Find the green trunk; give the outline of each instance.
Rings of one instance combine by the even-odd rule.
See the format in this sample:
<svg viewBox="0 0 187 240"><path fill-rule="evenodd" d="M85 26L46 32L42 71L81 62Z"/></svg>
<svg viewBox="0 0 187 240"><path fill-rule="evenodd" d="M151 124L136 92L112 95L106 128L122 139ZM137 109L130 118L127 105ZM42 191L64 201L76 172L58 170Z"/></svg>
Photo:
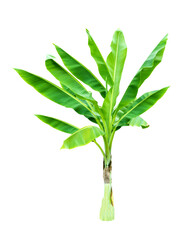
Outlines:
<svg viewBox="0 0 187 240"><path fill-rule="evenodd" d="M110 166L104 166L103 172L104 184L104 196L103 198L101 207L100 212L100 219L104 221L110 221L114 220L114 207L113 200L112 183L112 179L111 175L112 169L111 163L110 161Z"/></svg>

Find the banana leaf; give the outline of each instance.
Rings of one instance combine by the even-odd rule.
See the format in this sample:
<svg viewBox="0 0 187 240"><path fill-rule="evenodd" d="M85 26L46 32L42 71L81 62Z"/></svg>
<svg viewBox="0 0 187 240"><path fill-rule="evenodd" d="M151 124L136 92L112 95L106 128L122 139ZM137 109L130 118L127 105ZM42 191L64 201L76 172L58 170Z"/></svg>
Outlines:
<svg viewBox="0 0 187 240"><path fill-rule="evenodd" d="M166 35L158 44L148 57L141 67L140 68L137 73L133 79L130 83L118 106L117 110L118 110L127 105L136 98L138 91L139 88L142 84L150 75L157 65L161 62L164 52L168 37L168 35Z"/></svg>
<svg viewBox="0 0 187 240"><path fill-rule="evenodd" d="M120 30L116 30L113 36L113 38L111 44L111 51L107 58L107 65L113 80L113 85L112 89L111 94L109 94L110 101L109 112L115 106L117 97L119 94L119 86L123 69L127 53L127 48L125 40L123 34Z"/></svg>
<svg viewBox="0 0 187 240"><path fill-rule="evenodd" d="M75 59L62 49L56 45L54 45L56 49L64 64L71 73L77 78L89 86L96 91L100 92L103 98L104 97L106 96L106 92L105 88L102 84L90 70L89 70L82 64Z"/></svg>
<svg viewBox="0 0 187 240"><path fill-rule="evenodd" d="M83 85L75 78L61 66L56 62L52 59L47 59L45 62L46 67L49 72L58 80L59 80L63 87L64 85L78 96L82 98L82 99L86 99L91 101L95 101L93 98L91 93L87 91Z"/></svg>
<svg viewBox="0 0 187 240"><path fill-rule="evenodd" d="M81 146L85 145L91 142L98 137L103 135L105 133L102 130L94 126L88 126L83 128L82 128L77 131L74 133L64 141L63 146L62 145L61 149L70 149Z"/></svg>
<svg viewBox="0 0 187 240"><path fill-rule="evenodd" d="M116 103L116 99L119 93L119 86L122 72L127 52L127 48L124 37L122 32L118 30L114 33L112 41L111 46L112 51L110 53L107 58L107 65L113 80L113 85L108 92L105 98L101 109L107 125L107 131L111 132L110 131L111 129L112 115L113 109Z"/></svg>
<svg viewBox="0 0 187 240"><path fill-rule="evenodd" d="M58 130L66 133L72 134L78 130L80 129L68 123L55 118L50 117L42 115L35 114L35 116L39 118L41 121Z"/></svg>
<svg viewBox="0 0 187 240"><path fill-rule="evenodd" d="M142 127L140 128L144 129L149 127L149 125L144 119L139 116L136 117L131 119L130 118L126 118L126 121L124 121L119 124L118 125L117 129L115 130L117 130L124 126L131 126Z"/></svg>
<svg viewBox="0 0 187 240"><path fill-rule="evenodd" d="M108 69L108 68L104 59L100 52L100 51L95 42L90 34L90 33L86 28L86 30L88 37L88 44L90 49L91 55L94 59L98 67L99 72L101 76L106 82L108 84L111 86L113 85L113 81Z"/></svg>
<svg viewBox="0 0 187 240"><path fill-rule="evenodd" d="M22 79L34 88L40 93L47 98L65 107L74 109L76 112L88 118L94 118L93 112L82 102L79 99L72 95L68 92L64 90L52 83L36 75L30 73L26 71L19 69L15 69L17 72L22 78Z"/></svg>
<svg viewBox="0 0 187 240"><path fill-rule="evenodd" d="M117 125L121 125L126 123L129 119L130 118L134 118L140 115L146 111L154 105L165 93L169 87L166 87L159 90L148 92L142 95L141 97L134 101L132 105L128 108L127 109L125 115L124 113L120 116L119 117L119 121L118 119Z"/></svg>
<svg viewBox="0 0 187 240"><path fill-rule="evenodd" d="M130 120L128 123L129 126L133 126L142 127L144 129L149 127L149 124L143 119L139 116L136 117L131 119Z"/></svg>

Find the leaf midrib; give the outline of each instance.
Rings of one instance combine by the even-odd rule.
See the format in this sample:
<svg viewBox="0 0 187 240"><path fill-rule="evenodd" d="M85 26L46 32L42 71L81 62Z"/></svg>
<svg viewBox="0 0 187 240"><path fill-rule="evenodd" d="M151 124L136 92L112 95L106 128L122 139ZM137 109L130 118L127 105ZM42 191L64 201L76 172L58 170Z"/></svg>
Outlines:
<svg viewBox="0 0 187 240"><path fill-rule="evenodd" d="M111 99L112 99L110 106L110 107L109 111L110 109L109 116L109 124L110 126L111 124L111 115L112 111L113 99L115 83L116 70L117 66L116 62L117 62L118 51L119 39L119 35L118 33L117 46L117 47L115 59L115 63L113 77L113 82L114 82L113 86ZM108 127L110 128L112 126Z"/></svg>

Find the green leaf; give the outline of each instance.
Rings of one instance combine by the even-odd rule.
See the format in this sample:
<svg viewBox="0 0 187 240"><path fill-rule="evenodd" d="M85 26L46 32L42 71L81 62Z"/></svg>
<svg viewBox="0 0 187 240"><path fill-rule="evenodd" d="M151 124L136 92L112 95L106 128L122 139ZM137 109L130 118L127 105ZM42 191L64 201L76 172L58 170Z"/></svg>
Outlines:
<svg viewBox="0 0 187 240"><path fill-rule="evenodd" d="M111 45L111 51L107 58L107 65L111 75L114 83L113 86L113 90L111 93L111 107L112 109L115 105L117 96L119 95L119 86L123 69L125 60L126 58L127 51L127 47L125 41L123 33L119 30L118 30L114 33Z"/></svg>
<svg viewBox="0 0 187 240"><path fill-rule="evenodd" d="M142 84L150 75L156 66L161 62L165 48L167 40L168 35L166 35L159 43L156 47L151 53L143 64L140 68L135 76L129 85L118 106L118 110L127 105L136 98L138 91L139 88Z"/></svg>
<svg viewBox="0 0 187 240"><path fill-rule="evenodd" d="M34 115L40 119L40 120L54 128L60 131L67 133L72 134L78 130L80 129L68 123L55 118L50 117L42 115L36 115L38 114Z"/></svg>
<svg viewBox="0 0 187 240"><path fill-rule="evenodd" d="M116 101L116 99L119 93L119 86L122 72L127 52L127 49L124 37L122 32L118 30L114 33L113 38L111 45L112 50L107 59L107 64L110 72L113 79L114 85L110 89L107 94L105 98L101 109L105 118L107 124L108 130L108 132L110 132L112 127L112 114Z"/></svg>
<svg viewBox="0 0 187 240"><path fill-rule="evenodd" d="M64 90L52 83L40 77L23 70L19 69L15 69L17 72L22 78L22 79L34 88L40 93L44 96L53 101L59 104L68 108L72 108L78 113L83 115L88 118L93 117L94 117L91 110L81 101L74 96L72 95L68 92Z"/></svg>
<svg viewBox="0 0 187 240"><path fill-rule="evenodd" d="M119 121L118 119L117 125L121 125L126 123L129 118L131 119L136 117L140 115L146 111L154 105L165 93L169 87L166 87L159 90L148 92L142 95L141 97L134 101L132 105L128 108L127 107L126 113L119 117Z"/></svg>
<svg viewBox="0 0 187 240"><path fill-rule="evenodd" d="M107 94L103 102L103 104L101 108L102 113L102 117L103 116L107 126L107 128L108 134L111 130L112 126L112 108L111 97L113 89L111 87Z"/></svg>
<svg viewBox="0 0 187 240"><path fill-rule="evenodd" d="M143 119L139 116L136 117L131 119L130 118L126 118L126 121L124 121L119 124L118 125L118 129L124 126L133 126L142 127L144 130L144 128L148 128L149 126L149 124ZM118 113L116 119L115 123L116 122L119 120L119 116L121 116L125 114L126 113L126 109L122 114L122 110L124 109L121 109Z"/></svg>
<svg viewBox="0 0 187 240"><path fill-rule="evenodd" d="M63 146L62 145L61 149L70 149L81 146L85 145L91 142L98 137L104 134L105 133L98 128L94 126L88 126L83 128L82 128L77 131L74 133L64 141Z"/></svg>
<svg viewBox="0 0 187 240"><path fill-rule="evenodd" d="M46 67L51 74L58 80L59 80L63 87L64 86L65 86L77 95L82 98L85 99L92 101L96 101L93 98L91 93L87 91L83 85L75 78L61 66L56 62L52 59L47 59L45 62Z"/></svg>
<svg viewBox="0 0 187 240"><path fill-rule="evenodd" d="M56 45L54 45L56 49L64 64L71 73L77 78L89 86L93 89L99 92L104 98L106 94L106 91L104 87L94 74L83 65L67 53L62 49Z"/></svg>
<svg viewBox="0 0 187 240"><path fill-rule="evenodd" d="M84 106L87 106L87 108L91 109L94 114L95 115L94 118L92 115L91 117L84 115L92 122L97 123L96 119L95 117L96 116L100 121L100 111L98 111L99 109L99 107L96 101L94 101L91 103L90 103L85 100L79 98L78 97L74 92L67 87L65 86L61 83L62 89L69 93L76 98L78 98L78 99Z"/></svg>
<svg viewBox="0 0 187 240"><path fill-rule="evenodd" d="M104 59L103 58L103 57L100 52L95 42L87 29L86 30L86 31L88 35L88 44L90 48L91 55L94 59L95 60L98 67L99 72L101 76L107 83L108 84L111 86L113 85L113 81L109 72L108 68Z"/></svg>
<svg viewBox="0 0 187 240"><path fill-rule="evenodd" d="M146 121L141 118L142 117L136 116L138 117L133 118L128 122L129 126L133 126L142 127L144 129L149 127L149 125Z"/></svg>

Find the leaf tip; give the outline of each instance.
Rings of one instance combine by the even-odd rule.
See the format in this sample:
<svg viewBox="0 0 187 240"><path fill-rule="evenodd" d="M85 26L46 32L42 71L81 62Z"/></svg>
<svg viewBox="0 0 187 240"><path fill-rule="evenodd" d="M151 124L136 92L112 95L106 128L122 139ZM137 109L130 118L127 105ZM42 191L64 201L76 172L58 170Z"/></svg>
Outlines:
<svg viewBox="0 0 187 240"><path fill-rule="evenodd" d="M118 32L122 32L120 28L117 28L116 32L117 31Z"/></svg>
<svg viewBox="0 0 187 240"><path fill-rule="evenodd" d="M37 116L35 117L40 118L40 115L38 114L34 114L34 116Z"/></svg>
<svg viewBox="0 0 187 240"><path fill-rule="evenodd" d="M63 144L60 149L65 149L67 148L63 145L65 144Z"/></svg>
<svg viewBox="0 0 187 240"><path fill-rule="evenodd" d="M56 44L52 43L53 45L56 49L59 48Z"/></svg>
<svg viewBox="0 0 187 240"><path fill-rule="evenodd" d="M21 69L17 68L13 68L13 70L15 70L22 78L21 74L22 76L22 73L26 72L25 71Z"/></svg>
<svg viewBox="0 0 187 240"><path fill-rule="evenodd" d="M20 69L17 68L13 68L13 70L16 70L14 71L19 72Z"/></svg>
<svg viewBox="0 0 187 240"><path fill-rule="evenodd" d="M168 38L168 32L161 41L163 41L167 42Z"/></svg>

